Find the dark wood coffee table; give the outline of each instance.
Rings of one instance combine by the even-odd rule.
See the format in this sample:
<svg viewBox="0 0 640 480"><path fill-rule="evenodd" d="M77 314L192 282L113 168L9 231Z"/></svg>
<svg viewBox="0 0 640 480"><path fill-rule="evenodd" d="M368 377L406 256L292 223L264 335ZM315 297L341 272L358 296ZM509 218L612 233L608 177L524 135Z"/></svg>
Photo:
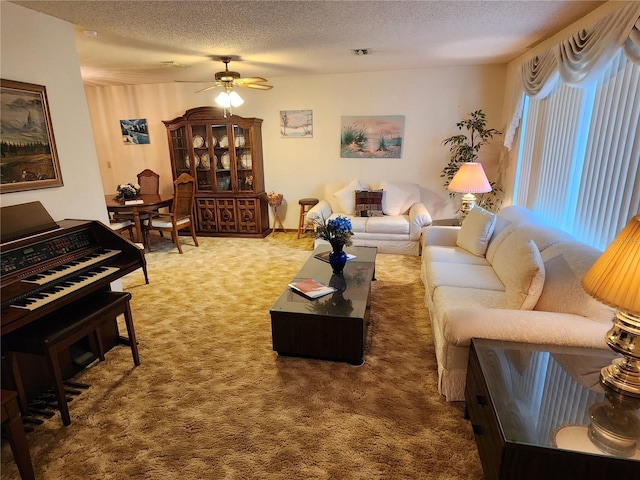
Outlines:
<svg viewBox="0 0 640 480"><path fill-rule="evenodd" d="M337 288L337 292L317 299L311 300L287 288L270 309L271 319L273 348L279 355L307 357L347 362L355 365L362 364L364 360L364 351L369 322L371 283L375 275L375 262L377 247L360 247L346 248L347 252L357 256L346 263L343 275L333 275L331 267L328 263L314 257L318 253L327 251L328 247L319 246L313 253L293 280L312 278Z"/></svg>
<svg viewBox="0 0 640 480"><path fill-rule="evenodd" d="M467 412L471 422L486 479L543 479L556 480L576 479L603 480L640 479L640 449L631 441L630 451L612 450L607 442L591 440L589 431L604 432L591 417L595 412L606 413L604 417L597 413L593 418L607 418L607 422L618 426L608 432L619 432L620 425L627 427L635 421L628 416L638 417L639 400L621 396L604 390L599 381L600 369L609 364L614 355L612 351L580 348L543 346L479 339L472 339L465 395ZM595 436L610 439L612 435L608 434Z"/></svg>

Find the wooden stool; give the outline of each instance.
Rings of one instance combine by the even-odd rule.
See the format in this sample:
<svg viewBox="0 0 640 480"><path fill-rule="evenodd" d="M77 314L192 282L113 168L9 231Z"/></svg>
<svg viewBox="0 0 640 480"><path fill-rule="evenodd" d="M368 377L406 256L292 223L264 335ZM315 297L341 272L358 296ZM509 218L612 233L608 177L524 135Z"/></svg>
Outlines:
<svg viewBox="0 0 640 480"><path fill-rule="evenodd" d="M135 333L129 301L132 294L125 292L100 291L44 317L37 321L13 332L5 337L6 349L9 354L19 396L26 408L26 400L15 352L27 353L45 356L51 376L54 380L54 388L63 424L67 426L71 423L69 411L65 396L62 374L58 356L59 352L87 336L93 339L100 361L104 361L104 351L99 328L104 324L115 319L119 314L124 314L128 337L135 367L140 364Z"/></svg>
<svg viewBox="0 0 640 480"><path fill-rule="evenodd" d="M6 428L6 432L14 458L16 464L22 480L34 480L35 478L26 437L21 417L17 397L16 391L1 389L1 396L2 410L1 419L2 423Z"/></svg>
<svg viewBox="0 0 640 480"><path fill-rule="evenodd" d="M311 227L309 225L306 221L306 216L309 210L320 201L315 198L304 198L299 200L300 208L299 224L298 227L297 238L299 239L302 234L306 233L307 229Z"/></svg>

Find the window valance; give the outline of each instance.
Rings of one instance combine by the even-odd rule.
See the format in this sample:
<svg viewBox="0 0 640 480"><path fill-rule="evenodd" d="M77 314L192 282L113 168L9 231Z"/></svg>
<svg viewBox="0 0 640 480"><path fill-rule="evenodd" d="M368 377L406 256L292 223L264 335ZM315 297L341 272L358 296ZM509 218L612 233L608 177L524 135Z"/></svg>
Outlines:
<svg viewBox="0 0 640 480"><path fill-rule="evenodd" d="M624 6L603 18L591 27L580 31L541 54L535 56L520 66L521 85L513 114L505 132L504 145L511 150L515 132L520 122L523 102L522 93L539 100L546 98L560 79L567 85L578 87L587 85L599 76L607 67L616 53L621 47L630 61L640 65L640 2L629 2Z"/></svg>
<svg viewBox="0 0 640 480"><path fill-rule="evenodd" d="M524 92L531 97L536 99L545 98L550 92L559 78L567 85L578 87L586 85L599 75L608 65L616 52L622 47L630 60L640 64L640 3L633 2L605 17L588 29L583 29L541 55L536 56L521 66L521 75Z"/></svg>

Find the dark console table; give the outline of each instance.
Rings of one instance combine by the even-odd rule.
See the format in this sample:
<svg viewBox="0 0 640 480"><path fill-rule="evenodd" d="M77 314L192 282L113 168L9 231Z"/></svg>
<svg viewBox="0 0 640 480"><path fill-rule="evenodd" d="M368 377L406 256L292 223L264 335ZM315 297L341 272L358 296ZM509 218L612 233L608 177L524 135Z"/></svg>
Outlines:
<svg viewBox="0 0 640 480"><path fill-rule="evenodd" d="M639 400L605 392L599 381L600 368L609 364L613 356L613 351L562 347L541 346L477 339L472 339L465 393L467 414L471 420L480 457L486 479L551 480L581 479L604 480L640 479L640 449L632 441L630 450L623 453L619 450L606 453L589 438L589 431L598 422L593 422L590 413L605 411L626 428L637 420L624 415L638 416Z"/></svg>

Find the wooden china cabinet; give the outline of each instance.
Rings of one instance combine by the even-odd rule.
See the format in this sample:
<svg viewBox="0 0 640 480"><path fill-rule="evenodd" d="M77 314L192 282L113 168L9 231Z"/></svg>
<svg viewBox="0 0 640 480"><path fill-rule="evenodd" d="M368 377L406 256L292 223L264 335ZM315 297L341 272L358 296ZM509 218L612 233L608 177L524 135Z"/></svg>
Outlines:
<svg viewBox="0 0 640 480"><path fill-rule="evenodd" d="M268 206L264 189L264 177L261 134L261 118L245 118L235 115L224 117L223 110L215 107L199 107L187 110L182 116L169 121L163 121L167 130L172 169L174 179L184 172L196 177L195 206L196 229L198 234L208 236L265 237L269 232Z"/></svg>

